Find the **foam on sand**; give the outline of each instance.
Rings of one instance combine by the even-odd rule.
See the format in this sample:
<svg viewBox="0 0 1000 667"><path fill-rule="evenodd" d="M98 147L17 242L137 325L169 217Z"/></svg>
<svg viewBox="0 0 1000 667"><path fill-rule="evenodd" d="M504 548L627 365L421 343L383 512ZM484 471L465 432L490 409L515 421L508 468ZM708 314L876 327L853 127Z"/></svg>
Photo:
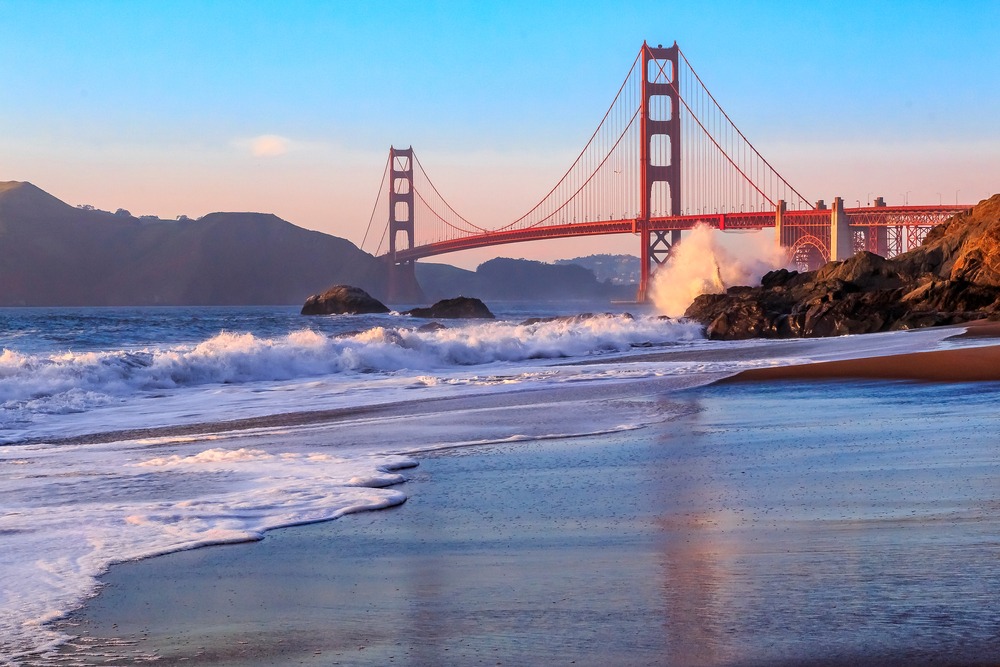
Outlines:
<svg viewBox="0 0 1000 667"><path fill-rule="evenodd" d="M67 638L45 625L69 611L97 589L97 577L113 563L208 545L260 539L265 531L282 526L329 520L351 512L383 508L402 503L406 496L390 487L406 480L397 471L417 464L406 456L363 454L336 456L324 452L213 448L196 451L201 442L172 447L175 453L151 457L145 447L133 442L99 446L59 447L41 446L0 448L0 485L4 510L0 518L0 533L4 539L0 568L4 582L0 596L0 663L15 664L21 658L40 655Z"/></svg>

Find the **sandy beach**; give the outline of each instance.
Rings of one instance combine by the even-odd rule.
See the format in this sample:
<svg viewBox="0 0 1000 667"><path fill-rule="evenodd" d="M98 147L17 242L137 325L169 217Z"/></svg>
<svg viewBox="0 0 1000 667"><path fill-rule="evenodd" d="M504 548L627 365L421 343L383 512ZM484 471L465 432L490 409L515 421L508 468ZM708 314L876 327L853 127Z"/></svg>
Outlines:
<svg viewBox="0 0 1000 667"><path fill-rule="evenodd" d="M905 380L931 382L1000 382L1000 344L980 347L933 351L889 356L753 369L744 371L725 382L742 382L792 380L870 379L879 380Z"/></svg>
<svg viewBox="0 0 1000 667"><path fill-rule="evenodd" d="M639 430L581 438L474 447L423 455L403 488L410 500L398 508L269 533L261 543L201 549L112 567L102 592L68 620L68 629L83 636L62 651L72 664L129 664L154 655L162 665L634 665L850 665L993 664L1000 653L1000 576L998 568L1000 452L997 448L1000 347L989 345L878 358L751 370L726 383L661 394L648 381L610 398L645 402L663 418ZM501 419L513 406L477 412L479 420ZM541 400L537 394L511 400L522 405Z"/></svg>

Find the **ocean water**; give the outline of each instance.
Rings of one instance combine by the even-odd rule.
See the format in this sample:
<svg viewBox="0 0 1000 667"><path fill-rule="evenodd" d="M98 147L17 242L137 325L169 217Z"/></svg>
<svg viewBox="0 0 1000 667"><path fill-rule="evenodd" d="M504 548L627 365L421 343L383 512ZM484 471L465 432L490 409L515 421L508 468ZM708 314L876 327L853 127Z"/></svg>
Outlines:
<svg viewBox="0 0 1000 667"><path fill-rule="evenodd" d="M647 310L580 316L586 305L518 304L499 309L497 321L446 322L446 328L424 329L425 321L399 315L302 317L290 308L0 309L0 610L0 664L42 664L68 636L50 625L97 592L97 577L114 563L213 544L255 540L271 528L333 519L347 513L404 503L406 471L418 465L421 452L480 444L558 440L638 429L671 416L661 400L654 408L641 397L702 385L753 366L903 352L940 346L948 332L924 331L818 341L717 343L704 340L697 324L661 318ZM564 409L547 408L537 392L556 392ZM509 418L480 423L478 414L507 410Z"/></svg>

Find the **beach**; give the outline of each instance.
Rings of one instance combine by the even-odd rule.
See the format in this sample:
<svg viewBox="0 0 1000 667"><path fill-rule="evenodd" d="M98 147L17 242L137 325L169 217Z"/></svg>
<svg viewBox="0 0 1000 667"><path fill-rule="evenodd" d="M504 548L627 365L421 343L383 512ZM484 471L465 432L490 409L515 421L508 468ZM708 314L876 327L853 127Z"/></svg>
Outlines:
<svg viewBox="0 0 1000 667"><path fill-rule="evenodd" d="M406 408L413 440L450 438L457 446L408 450L420 466L405 471L406 503L389 509L269 532L261 542L197 549L111 567L101 592L61 626L78 636L58 653L69 664L132 664L149 657L164 665L471 665L475 664L774 665L994 664L1000 652L1000 520L997 347L981 336L974 343L901 354L745 370L731 382L679 386L654 377L611 385L566 387ZM548 424L596 403L623 416L621 429L596 429L596 416L580 413L577 437L548 437ZM790 360L824 342L792 340L784 350ZM857 350L885 345L876 337L830 343ZM752 357L754 352L734 347L719 354ZM493 435L476 445L467 434ZM475 416L456 423L446 415Z"/></svg>

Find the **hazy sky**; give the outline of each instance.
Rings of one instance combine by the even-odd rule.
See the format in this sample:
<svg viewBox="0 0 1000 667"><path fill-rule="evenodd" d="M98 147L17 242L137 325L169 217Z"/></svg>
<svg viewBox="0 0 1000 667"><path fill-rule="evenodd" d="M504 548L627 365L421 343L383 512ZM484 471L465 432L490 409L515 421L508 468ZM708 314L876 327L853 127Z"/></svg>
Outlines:
<svg viewBox="0 0 1000 667"><path fill-rule="evenodd" d="M678 43L710 89L747 137L796 188L812 199L842 196L850 205L880 193L891 203L972 202L1000 190L1000 0L981 2L560 2L368 2L0 1L0 180L27 180L70 203L170 217L222 210L266 210L302 226L361 242L390 145L413 146L439 189L464 216L483 225L501 225L519 216L551 188L595 129L642 43ZM550 259L606 251L639 251L631 236L521 245L440 258L464 266L494 254Z"/></svg>

